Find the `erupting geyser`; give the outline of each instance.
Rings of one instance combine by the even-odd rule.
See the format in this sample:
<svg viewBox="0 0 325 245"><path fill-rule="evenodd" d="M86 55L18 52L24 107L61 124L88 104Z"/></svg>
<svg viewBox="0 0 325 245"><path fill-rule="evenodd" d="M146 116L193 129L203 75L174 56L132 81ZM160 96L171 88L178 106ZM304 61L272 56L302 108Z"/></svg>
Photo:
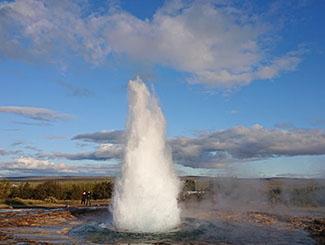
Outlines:
<svg viewBox="0 0 325 245"><path fill-rule="evenodd" d="M129 110L127 128L127 142L121 177L117 182L113 199L113 220L114 224L117 229L132 232L164 232L172 229L176 227L180 224L180 210L177 203L177 199L180 185L177 176L174 171L172 163L171 152L166 144L165 135L165 120L156 98L150 93L146 86L138 76L135 80L129 81Z"/></svg>

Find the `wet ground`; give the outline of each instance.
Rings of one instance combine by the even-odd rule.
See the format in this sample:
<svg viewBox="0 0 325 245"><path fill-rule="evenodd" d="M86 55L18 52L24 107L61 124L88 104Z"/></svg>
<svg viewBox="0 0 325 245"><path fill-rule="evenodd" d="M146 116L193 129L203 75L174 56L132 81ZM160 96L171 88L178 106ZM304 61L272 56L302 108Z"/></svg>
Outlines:
<svg viewBox="0 0 325 245"><path fill-rule="evenodd" d="M16 209L12 210L1 210L0 215L0 244L41 244L39 243L48 244L73 244L74 240L67 235L70 229L77 225L82 224L79 220L67 210L59 209Z"/></svg>
<svg viewBox="0 0 325 245"><path fill-rule="evenodd" d="M117 232L111 224L111 215L107 207L95 207L93 208L41 209L17 209L0 210L0 244L97 244L132 243L137 244L141 243L164 244L325 244L325 218L323 210L304 210L287 212L274 212L274 210L258 211L219 210L187 209L183 213L183 224L172 232L157 234L142 234Z"/></svg>

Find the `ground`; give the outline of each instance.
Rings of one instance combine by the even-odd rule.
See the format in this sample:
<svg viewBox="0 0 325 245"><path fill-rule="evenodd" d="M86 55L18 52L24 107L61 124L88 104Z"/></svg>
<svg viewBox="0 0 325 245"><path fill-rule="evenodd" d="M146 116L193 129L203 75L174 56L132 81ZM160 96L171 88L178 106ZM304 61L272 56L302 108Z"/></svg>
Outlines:
<svg viewBox="0 0 325 245"><path fill-rule="evenodd" d="M19 243L36 244L85 244L85 241L80 241L75 237L69 235L69 231L74 227L79 226L93 219L105 219L105 215L109 212L107 207L101 207L96 207L45 208L41 209L37 208L27 209L2 209L0 213L0 244L15 244ZM307 231L317 244L324 244L325 240L325 219L321 212L314 215L306 215L307 213L311 214L310 210L304 210L298 215L282 214L275 214L271 212L251 211L219 210L209 210L199 209L194 212L184 212L182 216L209 220L213 219L218 221L239 224L243 223L261 227L276 226L280 229L288 231L295 230L303 230Z"/></svg>
<svg viewBox="0 0 325 245"><path fill-rule="evenodd" d="M213 222L215 224L209 232L219 233L217 244L277 244L277 235L282 236L282 244L291 244L301 242L298 244L325 244L325 180L280 179L260 180L214 179L191 177L188 181L184 181L186 187L179 199L182 212L182 219L183 223L195 221ZM72 231L92 223L105 224L113 217L109 211L110 199L92 201L92 207L85 207L80 204L80 200L43 200L25 200L19 199L0 200L0 244L87 244L88 240L82 234L76 236ZM202 242L195 239L196 234L191 232L185 234L186 238L184 242L177 239L177 244L215 244L209 240ZM163 243L154 241L148 243L163 244L176 244L172 240L164 239ZM65 179L65 183L70 185L82 180L75 180ZM45 180L41 179L31 183L35 186ZM99 180L89 179L88 184ZM123 243L130 243L126 238Z"/></svg>

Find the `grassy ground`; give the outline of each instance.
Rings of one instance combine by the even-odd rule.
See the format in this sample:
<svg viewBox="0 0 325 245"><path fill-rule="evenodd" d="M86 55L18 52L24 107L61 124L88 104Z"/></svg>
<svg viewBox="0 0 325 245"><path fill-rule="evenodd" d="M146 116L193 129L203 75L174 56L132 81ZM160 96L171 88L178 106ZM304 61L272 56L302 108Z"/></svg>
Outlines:
<svg viewBox="0 0 325 245"><path fill-rule="evenodd" d="M44 178L40 177L32 178L22 178L0 179L0 208L16 207L35 206L55 207L58 206L76 206L80 205L81 194L85 191L90 191L92 194L92 205L107 205L109 197L111 196L112 188L112 178L108 177L48 177ZM99 199L107 199L105 200L97 200Z"/></svg>
<svg viewBox="0 0 325 245"><path fill-rule="evenodd" d="M0 199L0 209L13 208L43 207L51 208L68 207L66 206L75 207L81 207L85 205L81 205L80 200L52 200L54 199L48 200L39 200L27 199L15 198L13 199ZM104 199L100 200L91 200L91 205L94 206L105 206L109 204L111 200L107 199Z"/></svg>
<svg viewBox="0 0 325 245"><path fill-rule="evenodd" d="M293 179L283 178L261 179L214 178L189 176L181 178L184 185L184 191L202 190L226 201L232 204L237 203L241 205L248 203L254 203L258 204L266 202L270 204L300 207L325 207L325 179ZM31 178L19 178L1 179L0 177L0 208L7 208L13 205L30 206L76 206L80 205L80 200L57 200L53 197L60 199L76 199L80 198L82 192L90 190L94 194L102 193L108 191L109 187L105 185L100 186L100 183L114 183L114 177L33 177ZM28 182L30 185L29 189L34 189L38 186L43 184L48 181L53 181L60 186L60 192L64 194L69 193L72 195L56 195L57 186L50 188L47 184L43 189L37 190L34 193L45 193L51 196L48 200L24 200L15 198L14 200L1 200L1 197L5 198L11 195L1 195L2 193L6 193L1 187L1 183L9 183L12 189L17 188ZM108 200L92 201L93 205L100 205L110 202ZM41 199L40 195L28 195L26 196ZM97 195L97 198L104 198L111 195ZM19 194L10 196L14 197L25 197ZM97 183L101 188L94 188ZM28 191L22 190L21 193L28 193ZM7 193L11 193L9 189ZM110 191L112 192L112 185Z"/></svg>
<svg viewBox="0 0 325 245"><path fill-rule="evenodd" d="M64 185L68 186L73 184L78 185L82 184L83 185L93 185L100 182L107 181L112 181L112 177L51 177L37 177L33 178L24 178L8 179L9 182L13 185L18 185L22 183L28 182L31 186L32 187L34 187L47 181L52 180L50 181L55 181L63 185Z"/></svg>

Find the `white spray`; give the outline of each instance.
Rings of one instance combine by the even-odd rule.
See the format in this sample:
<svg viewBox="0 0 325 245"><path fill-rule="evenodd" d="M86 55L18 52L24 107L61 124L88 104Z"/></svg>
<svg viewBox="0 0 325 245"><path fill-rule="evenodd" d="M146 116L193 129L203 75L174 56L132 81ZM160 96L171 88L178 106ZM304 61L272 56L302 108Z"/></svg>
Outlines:
<svg viewBox="0 0 325 245"><path fill-rule="evenodd" d="M117 182L113 199L113 222L117 229L133 232L163 232L174 228L180 224L180 210L177 203L180 184L173 168L171 154L165 139L165 120L157 101L155 97L151 95L146 86L138 76L135 80L129 81L129 109L127 129L127 142L124 162L122 168L122 176Z"/></svg>

